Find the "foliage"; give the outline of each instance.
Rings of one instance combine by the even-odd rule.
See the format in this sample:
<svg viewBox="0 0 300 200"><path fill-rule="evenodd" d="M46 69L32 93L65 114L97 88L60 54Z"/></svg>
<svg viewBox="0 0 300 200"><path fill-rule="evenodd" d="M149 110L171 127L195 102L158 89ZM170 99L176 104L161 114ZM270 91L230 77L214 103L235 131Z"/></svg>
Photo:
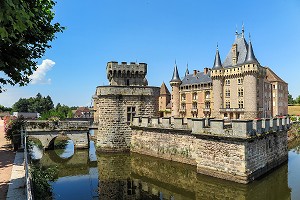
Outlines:
<svg viewBox="0 0 300 200"><path fill-rule="evenodd" d="M51 120L56 118L54 117L61 119L59 120L64 120L65 118L69 118L73 117L73 114L71 108L65 105L61 105L59 102L56 107L48 111L48 112L43 113L42 112L41 119L46 120Z"/></svg>
<svg viewBox="0 0 300 200"><path fill-rule="evenodd" d="M288 104L294 104L295 102L295 101L290 93L289 95L288 93Z"/></svg>
<svg viewBox="0 0 300 200"><path fill-rule="evenodd" d="M55 5L55 1L51 0L5 0L0 2L0 68L4 73L6 77L0 77L0 93L3 92L3 85L9 84L14 85L18 84L21 86L28 84L30 80L29 76L32 75L33 71L37 69L37 63L36 59L41 58L44 54L47 48L51 47L50 42L55 39L55 34L58 32L62 32L64 28L58 23L52 23L54 17L54 13L52 10Z"/></svg>
<svg viewBox="0 0 300 200"><path fill-rule="evenodd" d="M5 137L6 139L11 141L15 144L17 144L19 145L21 141L21 128L24 127L25 123L25 121L23 117L22 116L14 119L12 119L6 124L5 129Z"/></svg>
<svg viewBox="0 0 300 200"><path fill-rule="evenodd" d="M6 107L2 105L0 105L0 112L11 112L12 110L12 108Z"/></svg>
<svg viewBox="0 0 300 200"><path fill-rule="evenodd" d="M51 186L49 182L55 180L57 172L57 168L50 167L44 167L34 166L35 165L31 166L30 171L32 179L34 195L34 199L52 199L52 190Z"/></svg>
<svg viewBox="0 0 300 200"><path fill-rule="evenodd" d="M53 102L50 96L44 97L39 93L35 96L37 97L31 97L27 99L25 98L21 98L12 106L12 110L16 112L36 112L41 113L46 112L52 109L54 106Z"/></svg>
<svg viewBox="0 0 300 200"><path fill-rule="evenodd" d="M294 99L291 94L288 94L288 103L289 105L294 104L300 104L300 95Z"/></svg>

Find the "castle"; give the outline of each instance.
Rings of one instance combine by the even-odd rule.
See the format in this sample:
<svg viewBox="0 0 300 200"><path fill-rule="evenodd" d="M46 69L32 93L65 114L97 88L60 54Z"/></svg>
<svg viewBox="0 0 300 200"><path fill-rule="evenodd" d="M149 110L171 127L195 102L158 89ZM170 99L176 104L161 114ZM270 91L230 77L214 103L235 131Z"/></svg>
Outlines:
<svg viewBox="0 0 300 200"><path fill-rule="evenodd" d="M191 74L187 70L183 79L180 78L176 64L170 84L172 88L172 95L164 83L160 88L149 86L146 77L148 65L144 63L108 62L106 67L107 77L109 81L109 86L98 86L93 97L94 103L94 122L98 127L96 133L97 141L96 145L98 151L111 152L129 151L198 166L196 172L241 183L247 183L287 161L288 156L287 141L287 130L289 126L289 119L284 116L278 118L274 116L287 115L287 84L274 73L270 68L261 66L254 54L251 42L247 43L244 37L244 31L240 34L236 33L236 39L223 64L217 48L214 64L212 68L205 68L203 73L196 70Z"/></svg>
<svg viewBox="0 0 300 200"><path fill-rule="evenodd" d="M244 36L244 28L239 35L236 31L235 40L223 64L221 61L218 47L217 49L214 62L212 68L204 68L203 72L195 70L191 74L187 68L184 78L181 81L176 63L174 69L173 76L170 82L172 89L172 94L169 93L164 83L161 85L160 106L160 110L161 116L166 116L192 118L208 118L210 117L222 119L245 119L266 118L287 115L288 107L288 85L268 67L263 67L259 62L255 56L251 41L247 42Z"/></svg>

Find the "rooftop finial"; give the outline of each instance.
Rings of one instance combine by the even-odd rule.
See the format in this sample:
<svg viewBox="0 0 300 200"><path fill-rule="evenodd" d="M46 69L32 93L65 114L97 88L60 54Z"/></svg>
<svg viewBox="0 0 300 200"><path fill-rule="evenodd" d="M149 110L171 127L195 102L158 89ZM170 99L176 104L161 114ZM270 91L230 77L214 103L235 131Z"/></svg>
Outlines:
<svg viewBox="0 0 300 200"><path fill-rule="evenodd" d="M242 24L242 36L244 39L244 21Z"/></svg>
<svg viewBox="0 0 300 200"><path fill-rule="evenodd" d="M218 41L217 44L217 50L219 50L218 47Z"/></svg>
<svg viewBox="0 0 300 200"><path fill-rule="evenodd" d="M188 61L187 64L185 75L186 77L189 73L188 66Z"/></svg>
<svg viewBox="0 0 300 200"><path fill-rule="evenodd" d="M251 42L251 35L249 31L249 42Z"/></svg>
<svg viewBox="0 0 300 200"><path fill-rule="evenodd" d="M236 29L235 34L236 38L238 35L238 29L236 24Z"/></svg>

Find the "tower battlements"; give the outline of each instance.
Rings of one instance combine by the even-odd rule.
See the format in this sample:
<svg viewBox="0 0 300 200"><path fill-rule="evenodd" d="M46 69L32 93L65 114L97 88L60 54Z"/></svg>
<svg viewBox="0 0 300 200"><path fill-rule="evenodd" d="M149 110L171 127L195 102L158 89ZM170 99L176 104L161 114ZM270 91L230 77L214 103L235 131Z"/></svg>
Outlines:
<svg viewBox="0 0 300 200"><path fill-rule="evenodd" d="M129 62L131 63L123 62L120 63L113 61L107 63L106 69L107 77L110 83L110 85L127 86L147 86L148 84L146 77L147 71L147 64L145 63L141 63Z"/></svg>

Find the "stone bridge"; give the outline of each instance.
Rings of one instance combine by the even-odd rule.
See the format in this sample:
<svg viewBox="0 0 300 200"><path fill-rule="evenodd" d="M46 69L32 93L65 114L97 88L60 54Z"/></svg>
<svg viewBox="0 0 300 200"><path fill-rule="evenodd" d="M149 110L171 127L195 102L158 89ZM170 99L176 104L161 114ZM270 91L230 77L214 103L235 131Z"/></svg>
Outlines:
<svg viewBox="0 0 300 200"><path fill-rule="evenodd" d="M26 123L26 131L28 136L35 138L41 141L44 149L53 148L54 146L54 141L57 136L61 135L66 136L71 139L74 143L74 148L89 148L89 133L90 121L60 121L56 122L43 120L28 120Z"/></svg>

